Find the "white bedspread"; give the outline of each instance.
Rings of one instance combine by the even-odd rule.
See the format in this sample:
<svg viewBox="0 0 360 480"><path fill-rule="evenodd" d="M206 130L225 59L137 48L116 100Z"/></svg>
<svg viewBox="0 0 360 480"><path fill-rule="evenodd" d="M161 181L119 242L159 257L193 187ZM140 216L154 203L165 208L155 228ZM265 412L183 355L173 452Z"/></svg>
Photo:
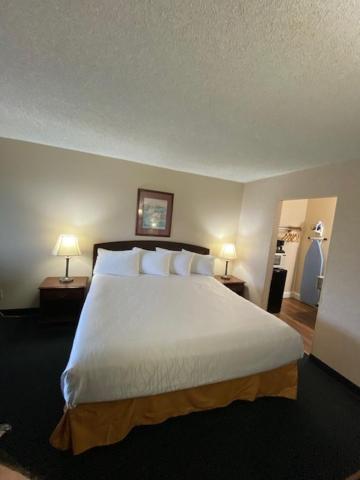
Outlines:
<svg viewBox="0 0 360 480"><path fill-rule="evenodd" d="M300 335L285 323L229 290L213 278L199 275L159 277L146 275L135 277L121 277L96 275L93 279L80 319L68 365L62 376L62 386L64 397L68 405L73 406L79 403L106 401L144 396L202 385L241 377L278 367L299 359L303 353L303 344Z"/></svg>

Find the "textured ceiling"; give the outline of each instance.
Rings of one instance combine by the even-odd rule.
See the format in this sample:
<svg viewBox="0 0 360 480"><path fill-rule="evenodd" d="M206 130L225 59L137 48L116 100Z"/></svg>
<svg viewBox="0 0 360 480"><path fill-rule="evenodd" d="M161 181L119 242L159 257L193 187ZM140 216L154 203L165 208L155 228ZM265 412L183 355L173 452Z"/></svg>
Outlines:
<svg viewBox="0 0 360 480"><path fill-rule="evenodd" d="M25 140L111 156L128 160L240 181L247 181L323 164L360 159L360 0L354 0L108 0L0 0L0 136Z"/></svg>

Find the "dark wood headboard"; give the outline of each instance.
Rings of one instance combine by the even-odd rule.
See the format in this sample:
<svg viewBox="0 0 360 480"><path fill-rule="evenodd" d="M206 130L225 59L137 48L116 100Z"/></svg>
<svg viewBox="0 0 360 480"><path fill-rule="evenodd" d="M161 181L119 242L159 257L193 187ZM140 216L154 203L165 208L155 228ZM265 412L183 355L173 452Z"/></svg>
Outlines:
<svg viewBox="0 0 360 480"><path fill-rule="evenodd" d="M169 241L145 240L133 240L129 241L119 241L102 243L94 244L93 251L93 268L94 268L97 256L98 249L100 248L117 251L128 250L132 249L133 247L137 247L142 248L148 250L154 250L158 247L171 250L180 251L183 249L196 253L203 254L209 254L209 249L204 247L194 245L185 243L181 243Z"/></svg>

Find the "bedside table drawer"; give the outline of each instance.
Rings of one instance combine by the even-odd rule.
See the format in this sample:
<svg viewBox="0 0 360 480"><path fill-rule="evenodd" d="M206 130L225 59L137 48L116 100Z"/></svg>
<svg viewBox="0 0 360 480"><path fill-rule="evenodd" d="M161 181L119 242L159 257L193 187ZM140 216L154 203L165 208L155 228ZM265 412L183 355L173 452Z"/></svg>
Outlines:
<svg viewBox="0 0 360 480"><path fill-rule="evenodd" d="M227 287L235 293L242 296L244 292L244 284L235 284L233 285L227 285Z"/></svg>
<svg viewBox="0 0 360 480"><path fill-rule="evenodd" d="M214 278L224 285L226 287L231 290L235 293L241 296L245 295L244 294L245 281L244 283L244 281L236 277L231 275L226 278L220 275L215 275Z"/></svg>
<svg viewBox="0 0 360 480"><path fill-rule="evenodd" d="M45 323L70 322L76 322L79 318L86 295L88 279L87 277L75 277L71 284L61 284L58 277L47 277L42 283L39 288L40 292L40 303L41 321Z"/></svg>
<svg viewBox="0 0 360 480"><path fill-rule="evenodd" d="M77 300L82 298L84 293L83 289L52 289L40 290L41 300L47 301L47 300L51 301L72 300Z"/></svg>

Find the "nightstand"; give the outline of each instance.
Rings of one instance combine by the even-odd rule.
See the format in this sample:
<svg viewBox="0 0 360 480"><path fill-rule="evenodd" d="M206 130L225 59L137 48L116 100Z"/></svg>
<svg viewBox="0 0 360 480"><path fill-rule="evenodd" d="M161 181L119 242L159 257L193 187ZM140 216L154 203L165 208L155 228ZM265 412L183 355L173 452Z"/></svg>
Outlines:
<svg viewBox="0 0 360 480"><path fill-rule="evenodd" d="M73 322L78 320L86 295L88 281L88 277L72 277L75 279L70 283L63 283L59 282L59 277L48 277L39 285L40 295L40 303L41 321L46 323L65 322Z"/></svg>
<svg viewBox="0 0 360 480"><path fill-rule="evenodd" d="M241 296L243 296L245 282L234 276L230 276L230 278L229 279L225 279L221 278L221 275L215 275L214 277L220 282L228 288L234 292Z"/></svg>

